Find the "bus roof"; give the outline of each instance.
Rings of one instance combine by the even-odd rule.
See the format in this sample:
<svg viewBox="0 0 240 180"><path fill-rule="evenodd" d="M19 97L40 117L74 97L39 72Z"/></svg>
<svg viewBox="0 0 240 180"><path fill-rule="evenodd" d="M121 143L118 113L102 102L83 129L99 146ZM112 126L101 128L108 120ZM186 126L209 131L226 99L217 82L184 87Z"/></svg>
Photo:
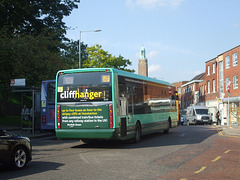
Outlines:
<svg viewBox="0 0 240 180"><path fill-rule="evenodd" d="M112 68L83 68L79 69L73 69L61 70L57 72L57 77L60 72L69 73L86 72L95 72L100 71L104 72L107 71L112 72L116 74L133 78L141 80L150 81L152 82L164 84L169 86L176 87L168 82L162 80L154 79L156 78L151 78L146 76L140 75L133 73Z"/></svg>

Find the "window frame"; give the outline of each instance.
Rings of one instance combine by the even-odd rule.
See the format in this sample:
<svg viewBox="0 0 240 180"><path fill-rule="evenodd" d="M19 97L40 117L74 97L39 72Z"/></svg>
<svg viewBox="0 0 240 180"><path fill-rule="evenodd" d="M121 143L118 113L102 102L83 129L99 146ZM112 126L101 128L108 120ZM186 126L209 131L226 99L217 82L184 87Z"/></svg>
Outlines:
<svg viewBox="0 0 240 180"><path fill-rule="evenodd" d="M216 93L216 89L215 85L216 85L215 79L213 79L212 82L212 92L215 93Z"/></svg>
<svg viewBox="0 0 240 180"><path fill-rule="evenodd" d="M225 88L227 92L228 88L227 89L228 85L230 89L230 84L231 80L229 76L227 79L226 77L226 87Z"/></svg>
<svg viewBox="0 0 240 180"><path fill-rule="evenodd" d="M238 75L234 76L233 77L233 89L238 89Z"/></svg>
<svg viewBox="0 0 240 180"><path fill-rule="evenodd" d="M226 56L225 59L225 69L229 69L230 67L230 56Z"/></svg>
<svg viewBox="0 0 240 180"><path fill-rule="evenodd" d="M232 54L233 67L238 65L238 61L237 52Z"/></svg>
<svg viewBox="0 0 240 180"><path fill-rule="evenodd" d="M212 74L215 74L215 63L211 64L213 65L212 68Z"/></svg>
<svg viewBox="0 0 240 180"><path fill-rule="evenodd" d="M210 94L210 90L211 84L210 86L210 81L208 81L207 84L208 88L207 86L207 94Z"/></svg>
<svg viewBox="0 0 240 180"><path fill-rule="evenodd" d="M208 71L207 76L211 75L210 74L210 65L208 65L207 70L208 70L207 73Z"/></svg>

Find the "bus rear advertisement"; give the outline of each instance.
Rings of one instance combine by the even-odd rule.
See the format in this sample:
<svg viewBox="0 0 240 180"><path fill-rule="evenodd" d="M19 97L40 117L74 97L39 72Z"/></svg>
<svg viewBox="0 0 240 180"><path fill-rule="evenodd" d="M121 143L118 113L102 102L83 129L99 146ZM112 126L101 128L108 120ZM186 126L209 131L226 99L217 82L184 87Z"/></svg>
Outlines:
<svg viewBox="0 0 240 180"><path fill-rule="evenodd" d="M55 129L57 137L61 139L72 138L80 139L86 142L97 139L116 139L123 140L132 139L137 142L140 138L143 135L159 131L163 131L167 134L171 127L177 126L177 117L176 98L168 93L176 88L167 82L127 72L109 68L89 68L85 69L63 70L58 72L56 76L55 115Z"/></svg>

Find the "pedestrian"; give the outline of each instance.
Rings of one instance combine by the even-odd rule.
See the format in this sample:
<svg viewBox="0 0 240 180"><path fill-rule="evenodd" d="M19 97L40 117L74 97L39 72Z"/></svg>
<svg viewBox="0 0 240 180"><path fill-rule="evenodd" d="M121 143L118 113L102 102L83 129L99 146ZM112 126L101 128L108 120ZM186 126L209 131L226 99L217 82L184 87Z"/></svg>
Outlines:
<svg viewBox="0 0 240 180"><path fill-rule="evenodd" d="M183 116L181 116L181 126L183 126L184 120Z"/></svg>
<svg viewBox="0 0 240 180"><path fill-rule="evenodd" d="M217 125L220 124L220 113L221 112L217 111L216 116L217 121Z"/></svg>

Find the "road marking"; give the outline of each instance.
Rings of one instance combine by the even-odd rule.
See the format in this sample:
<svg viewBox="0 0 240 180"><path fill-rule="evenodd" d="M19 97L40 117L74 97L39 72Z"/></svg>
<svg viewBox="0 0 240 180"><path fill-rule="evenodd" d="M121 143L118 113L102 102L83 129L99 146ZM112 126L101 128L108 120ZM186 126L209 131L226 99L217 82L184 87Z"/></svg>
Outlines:
<svg viewBox="0 0 240 180"><path fill-rule="evenodd" d="M182 178L179 180L187 180L187 178Z"/></svg>
<svg viewBox="0 0 240 180"><path fill-rule="evenodd" d="M224 152L226 154L230 152L232 150L228 150Z"/></svg>
<svg viewBox="0 0 240 180"><path fill-rule="evenodd" d="M212 125L211 127L217 130L217 132L220 136L231 137L236 138L240 138L239 136L230 135L226 135L222 132L223 130L218 128L218 127ZM233 127L228 127L231 128Z"/></svg>
<svg viewBox="0 0 240 180"><path fill-rule="evenodd" d="M196 174L202 172L205 168L206 170L206 167L202 167L200 170L193 172Z"/></svg>
<svg viewBox="0 0 240 180"><path fill-rule="evenodd" d="M212 159L212 162L215 162L221 158L221 156L216 157L213 161Z"/></svg>
<svg viewBox="0 0 240 180"><path fill-rule="evenodd" d="M82 154L79 154L80 158L87 164L89 164L89 162L85 157L84 158Z"/></svg>

